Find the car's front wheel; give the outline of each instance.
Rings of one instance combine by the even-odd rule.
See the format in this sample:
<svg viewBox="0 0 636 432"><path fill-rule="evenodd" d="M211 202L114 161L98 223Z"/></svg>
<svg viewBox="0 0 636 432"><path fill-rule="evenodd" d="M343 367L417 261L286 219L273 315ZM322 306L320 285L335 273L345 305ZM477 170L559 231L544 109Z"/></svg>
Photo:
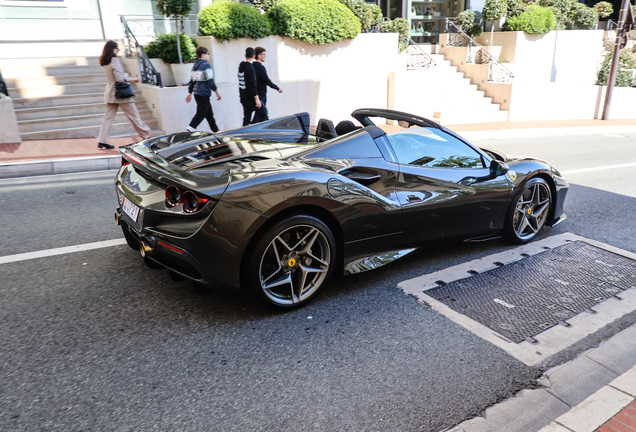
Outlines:
<svg viewBox="0 0 636 432"><path fill-rule="evenodd" d="M520 244L528 242L536 236L545 224L550 211L552 200L550 188L546 181L541 178L532 178L527 182L516 196L508 212L505 227L505 234L506 238L513 242Z"/></svg>
<svg viewBox="0 0 636 432"><path fill-rule="evenodd" d="M267 230L258 242L252 252L248 263L247 274L249 288L256 299L268 307L279 310L289 310L303 305L313 299L329 279L335 266L336 252L335 240L328 226L315 217L298 215L280 221Z"/></svg>

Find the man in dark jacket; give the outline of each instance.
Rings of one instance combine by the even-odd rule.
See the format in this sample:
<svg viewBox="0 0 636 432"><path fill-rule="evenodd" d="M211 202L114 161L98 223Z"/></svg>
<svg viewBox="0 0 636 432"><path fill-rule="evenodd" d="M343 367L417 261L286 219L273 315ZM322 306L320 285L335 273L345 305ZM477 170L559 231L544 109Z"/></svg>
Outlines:
<svg viewBox="0 0 636 432"><path fill-rule="evenodd" d="M257 109L254 116L253 123L263 122L269 119L268 115L268 111L266 107L267 99L267 88L268 86L280 93L284 91L271 81L263 64L266 59L266 50L262 47L255 47L255 60L253 64L256 73L257 91L261 104L261 108Z"/></svg>
<svg viewBox="0 0 636 432"><path fill-rule="evenodd" d="M238 73L240 100L244 111L243 126L249 125L252 117L252 113L261 106L260 98L257 92L255 70L253 66L255 50L251 47L248 47L245 52L245 56L246 60L241 62L239 66Z"/></svg>
<svg viewBox="0 0 636 432"><path fill-rule="evenodd" d="M213 71L209 63L210 55L207 48L203 47L196 48L197 59L193 65L189 87L189 92L185 100L189 104L193 93L197 104L197 110L195 115L187 128L188 131L194 131L204 118L208 121L210 128L213 132L218 132L219 130L214 118L212 107L210 102L211 92L214 91L217 97L217 100L221 100L221 96L218 91L213 78Z"/></svg>

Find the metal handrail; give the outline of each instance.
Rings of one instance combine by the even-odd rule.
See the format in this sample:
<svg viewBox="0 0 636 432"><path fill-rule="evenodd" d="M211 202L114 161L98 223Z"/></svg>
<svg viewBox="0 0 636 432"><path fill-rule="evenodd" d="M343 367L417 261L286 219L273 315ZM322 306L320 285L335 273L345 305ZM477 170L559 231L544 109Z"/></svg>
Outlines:
<svg viewBox="0 0 636 432"><path fill-rule="evenodd" d="M410 38L406 38L404 41L407 45L406 52L408 55L407 67L414 68L423 68L427 69L431 66L437 66L435 60L418 45Z"/></svg>
<svg viewBox="0 0 636 432"><path fill-rule="evenodd" d="M124 29L124 41L125 53L127 57L135 57L138 59L140 66L141 82L147 84L163 87L160 73L156 71L149 58L142 47L138 42L134 34L130 29L124 15L119 15Z"/></svg>
<svg viewBox="0 0 636 432"><path fill-rule="evenodd" d="M489 64L488 82L511 83L514 75L511 71L504 66L493 56L455 24L450 19L445 18L445 27L448 37L447 46L452 47L468 47L466 64Z"/></svg>

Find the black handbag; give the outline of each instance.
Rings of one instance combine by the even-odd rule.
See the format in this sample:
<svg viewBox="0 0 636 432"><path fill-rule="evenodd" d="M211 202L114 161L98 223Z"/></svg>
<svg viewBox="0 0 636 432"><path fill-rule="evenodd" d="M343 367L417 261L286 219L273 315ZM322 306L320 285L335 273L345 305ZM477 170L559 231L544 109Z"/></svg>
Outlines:
<svg viewBox="0 0 636 432"><path fill-rule="evenodd" d="M136 96L131 86L128 82L116 82L115 89L115 97L118 99L124 99Z"/></svg>

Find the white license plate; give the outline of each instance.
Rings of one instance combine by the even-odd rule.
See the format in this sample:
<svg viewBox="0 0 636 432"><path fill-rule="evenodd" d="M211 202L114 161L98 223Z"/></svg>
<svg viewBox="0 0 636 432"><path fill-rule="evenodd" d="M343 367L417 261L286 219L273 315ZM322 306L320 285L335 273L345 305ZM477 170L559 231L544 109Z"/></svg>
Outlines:
<svg viewBox="0 0 636 432"><path fill-rule="evenodd" d="M136 222L138 217L139 211L140 209L135 204L131 202L128 198L124 197L124 201L122 206L122 210L135 222Z"/></svg>

